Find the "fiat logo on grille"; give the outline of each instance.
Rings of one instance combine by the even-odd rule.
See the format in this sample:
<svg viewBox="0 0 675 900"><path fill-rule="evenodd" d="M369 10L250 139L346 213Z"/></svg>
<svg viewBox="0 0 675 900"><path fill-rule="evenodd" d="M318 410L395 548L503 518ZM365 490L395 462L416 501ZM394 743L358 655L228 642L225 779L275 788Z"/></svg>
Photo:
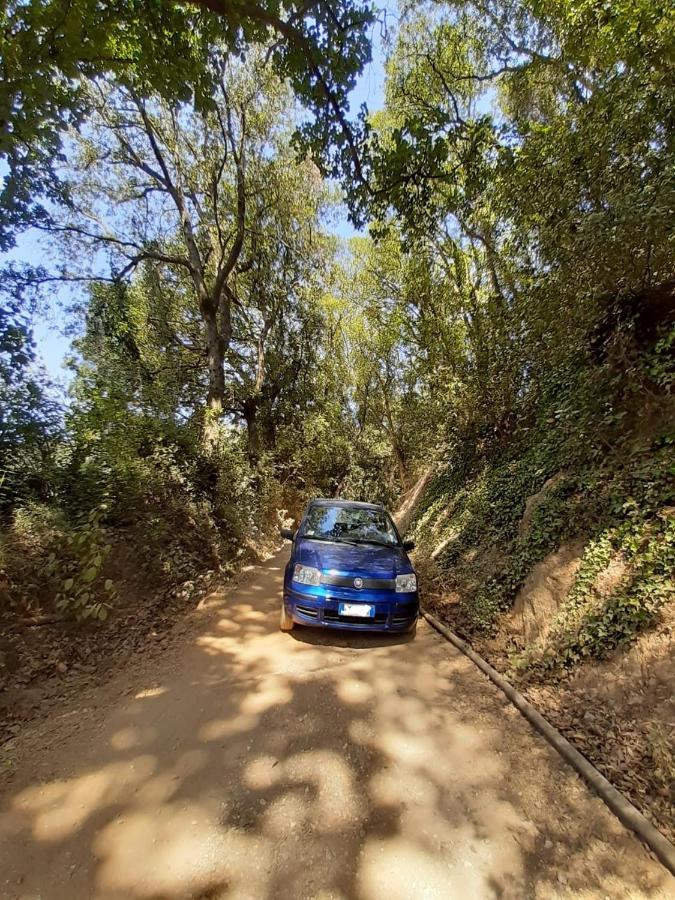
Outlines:
<svg viewBox="0 0 675 900"><path fill-rule="evenodd" d="M361 589L363 586L363 579L359 577L358 577L354 579L354 587L357 589Z"/></svg>

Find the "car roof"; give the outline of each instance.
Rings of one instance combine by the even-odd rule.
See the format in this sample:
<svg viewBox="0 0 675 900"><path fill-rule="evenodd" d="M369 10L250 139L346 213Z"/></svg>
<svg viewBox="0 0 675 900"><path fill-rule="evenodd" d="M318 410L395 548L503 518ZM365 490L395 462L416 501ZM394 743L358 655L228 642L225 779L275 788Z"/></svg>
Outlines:
<svg viewBox="0 0 675 900"><path fill-rule="evenodd" d="M357 508L377 510L383 510L384 506L380 503L374 503L326 498L317 498L309 502L309 507L316 506L334 506L348 508Z"/></svg>

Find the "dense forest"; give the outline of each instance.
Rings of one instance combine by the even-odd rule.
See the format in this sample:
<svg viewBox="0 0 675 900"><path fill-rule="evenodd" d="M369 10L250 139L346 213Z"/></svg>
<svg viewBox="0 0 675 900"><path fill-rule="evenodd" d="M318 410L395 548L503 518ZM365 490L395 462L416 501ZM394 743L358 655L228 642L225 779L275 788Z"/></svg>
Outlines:
<svg viewBox="0 0 675 900"><path fill-rule="evenodd" d="M0 352L0 651L3 687L34 682L85 662L92 646L120 649L133 621L142 629L186 608L205 581L229 574L276 541L280 524L316 494L396 503L418 482L420 498L411 525L428 603L514 677L544 693L562 685L551 707L571 735L591 707L568 687L576 672L641 646L652 655L640 713L620 700L616 722L591 718L588 747L665 829L672 821L673 735L663 687L653 672L669 657L675 562L675 108L675 10L656 0L451 0L379 9L359 1L274 3L11 0L2 8L0 105L2 170ZM68 396L61 395L38 360L33 332L56 296L71 343ZM382 108L352 110L349 95L370 61L376 39L386 60ZM38 263L13 252L26 234L41 248ZM344 239L334 225L347 214L358 234ZM21 715L5 703L9 722ZM606 695L594 700L609 715Z"/></svg>

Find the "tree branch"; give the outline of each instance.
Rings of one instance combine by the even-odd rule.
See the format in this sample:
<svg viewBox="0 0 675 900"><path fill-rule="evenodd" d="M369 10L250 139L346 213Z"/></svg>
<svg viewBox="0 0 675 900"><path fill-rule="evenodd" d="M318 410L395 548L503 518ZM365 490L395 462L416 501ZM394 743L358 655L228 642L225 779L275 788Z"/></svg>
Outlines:
<svg viewBox="0 0 675 900"><path fill-rule="evenodd" d="M352 129L341 106L340 102L327 80L320 64L316 58L316 49L311 42L295 25L298 17L292 17L288 20L281 19L266 9L245 0L237 5L237 11L248 18L266 25L276 31L305 55L309 68L317 83L345 138L354 167L357 180L372 194L372 188L364 174L360 157ZM187 0L194 4L208 9L227 20L230 14L228 0Z"/></svg>
<svg viewBox="0 0 675 900"><path fill-rule="evenodd" d="M200 306L203 312L215 314L214 298L210 295L205 282L203 261L194 234L192 224L181 188L175 184L157 139L156 133L143 101L134 91L129 92L140 114L152 151L163 174L163 182L173 200L179 215L190 262L190 272L197 294Z"/></svg>

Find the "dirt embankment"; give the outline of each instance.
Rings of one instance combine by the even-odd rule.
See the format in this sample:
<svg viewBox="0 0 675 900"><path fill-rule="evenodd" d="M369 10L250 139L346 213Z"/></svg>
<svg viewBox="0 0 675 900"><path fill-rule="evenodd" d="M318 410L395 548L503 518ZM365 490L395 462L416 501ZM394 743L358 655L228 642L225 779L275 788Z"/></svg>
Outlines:
<svg viewBox="0 0 675 900"><path fill-rule="evenodd" d="M434 468L430 465L421 473L415 482L405 493L401 499L400 505L394 514L394 518L397 526L401 534L405 534L409 526L414 513L421 496L428 485L433 475Z"/></svg>
<svg viewBox="0 0 675 900"><path fill-rule="evenodd" d="M461 609L462 585L454 582L451 592L443 589L443 575L434 564L433 552L421 567L429 608L472 642L475 648L499 670L506 673L548 719L618 787L622 790L665 835L675 841L675 665L673 658L675 631L675 603L664 606L656 626L642 633L627 651L618 650L605 661L580 661L572 668L543 676L517 666L524 656L540 656L556 639L550 632L573 587L585 546L583 537L564 543L531 568L517 594L511 610L499 616L493 637L465 633ZM611 595L625 575L625 563L616 555L598 572L589 592L600 600ZM541 491L529 498L518 531L519 539L526 539L534 511L557 482L555 478L548 480ZM499 561L487 560L481 572L486 579ZM466 585L466 591L472 595L476 585Z"/></svg>
<svg viewBox="0 0 675 900"><path fill-rule="evenodd" d="M56 615L18 616L13 609L4 608L0 616L0 747L14 740L29 723L44 717L79 693L102 684L126 665L130 659L142 652L144 656L161 655L175 626L191 612L205 592L228 579L228 573L206 570L176 585L163 583L139 565L139 552L123 544L115 548L112 561L119 597L105 623L68 620ZM255 548L251 547L231 566L233 575L250 563L267 558L276 548L274 542Z"/></svg>

